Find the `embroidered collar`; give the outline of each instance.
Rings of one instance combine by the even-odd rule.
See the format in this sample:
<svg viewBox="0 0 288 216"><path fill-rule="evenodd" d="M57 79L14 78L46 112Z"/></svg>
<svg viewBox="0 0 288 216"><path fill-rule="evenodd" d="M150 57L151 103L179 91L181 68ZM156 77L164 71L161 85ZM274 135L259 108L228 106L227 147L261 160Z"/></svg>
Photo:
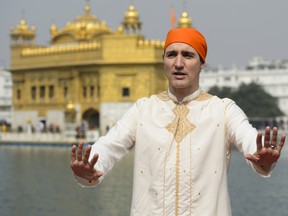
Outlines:
<svg viewBox="0 0 288 216"><path fill-rule="evenodd" d="M175 104L186 104L195 99L199 97L202 91L200 87L196 90L196 91L191 94L187 96L181 101L179 102L176 97L177 96L173 95L169 89L167 90L168 96Z"/></svg>

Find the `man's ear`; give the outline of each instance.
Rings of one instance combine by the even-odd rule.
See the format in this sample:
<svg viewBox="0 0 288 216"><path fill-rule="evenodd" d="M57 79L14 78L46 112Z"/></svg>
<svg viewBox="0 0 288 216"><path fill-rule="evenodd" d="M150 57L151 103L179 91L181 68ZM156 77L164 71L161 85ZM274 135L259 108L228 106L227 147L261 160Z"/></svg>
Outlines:
<svg viewBox="0 0 288 216"><path fill-rule="evenodd" d="M201 70L205 68L206 67L206 63L205 62L201 64Z"/></svg>

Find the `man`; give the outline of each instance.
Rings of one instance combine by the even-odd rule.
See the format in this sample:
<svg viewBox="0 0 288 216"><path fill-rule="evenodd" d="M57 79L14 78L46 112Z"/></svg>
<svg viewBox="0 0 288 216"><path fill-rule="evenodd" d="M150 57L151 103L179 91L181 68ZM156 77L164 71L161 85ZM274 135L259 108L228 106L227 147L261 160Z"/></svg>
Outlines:
<svg viewBox="0 0 288 216"><path fill-rule="evenodd" d="M207 50L206 40L200 32L192 28L176 28L168 32L164 48L164 66L169 85L169 89L163 93L140 99L133 105L107 134L99 139L93 146L88 146L82 156L83 143L72 147L71 160L71 166L77 180L82 186L93 186L101 182L114 165L118 161L134 147L135 151L133 196L131 210L131 215L163 215L167 216L174 215L229 216L231 213L227 182L227 171L229 166L231 145L234 144L243 154L253 169L262 176L269 176L278 159L285 140L285 134L282 135L279 142L277 142L277 128L273 128L270 136L270 127L266 128L262 143L262 134L250 125L244 112L231 99L221 99L200 90L199 83L200 70L204 67Z"/></svg>

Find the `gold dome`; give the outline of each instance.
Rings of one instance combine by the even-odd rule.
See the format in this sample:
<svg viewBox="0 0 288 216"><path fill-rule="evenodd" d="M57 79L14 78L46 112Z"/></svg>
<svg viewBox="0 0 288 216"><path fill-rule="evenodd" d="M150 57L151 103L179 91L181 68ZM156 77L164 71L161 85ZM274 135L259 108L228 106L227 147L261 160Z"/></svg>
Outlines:
<svg viewBox="0 0 288 216"><path fill-rule="evenodd" d="M128 10L125 14L124 19L125 19L124 22L132 24L138 23L139 21L139 15L137 11L135 9L134 5L130 4L132 5L129 5L129 9Z"/></svg>
<svg viewBox="0 0 288 216"><path fill-rule="evenodd" d="M192 25L192 21L190 17L188 17L188 13L185 11L183 12L182 13L182 14L178 21L178 27L180 28L191 27Z"/></svg>
<svg viewBox="0 0 288 216"><path fill-rule="evenodd" d="M12 28L10 32L11 37L15 39L21 37L29 39L34 39L36 30L35 26L32 26L30 29L29 27L26 23L25 19L23 17L20 21L20 22L16 28Z"/></svg>
<svg viewBox="0 0 288 216"><path fill-rule="evenodd" d="M130 3L128 11L124 13L124 21L122 23L123 26L126 31L129 32L131 28L134 32L140 30L141 30L141 25L142 25L140 21L138 12L135 9L134 5Z"/></svg>
<svg viewBox="0 0 288 216"><path fill-rule="evenodd" d="M93 40L94 37L97 36L104 34L109 34L114 32L108 27L104 21L100 21L97 17L90 14L91 10L90 4L89 6L88 3L85 7L84 15L80 16L79 16L74 20L70 22L68 22L64 28L60 30L57 30L56 26L52 25L50 28L51 38L51 42L54 43L66 43L78 41L86 41Z"/></svg>

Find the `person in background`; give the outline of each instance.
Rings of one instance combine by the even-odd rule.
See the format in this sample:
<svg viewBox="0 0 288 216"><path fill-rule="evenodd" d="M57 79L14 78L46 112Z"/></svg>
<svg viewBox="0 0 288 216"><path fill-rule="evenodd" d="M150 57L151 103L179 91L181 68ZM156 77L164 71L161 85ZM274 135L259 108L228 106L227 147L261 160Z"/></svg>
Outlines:
<svg viewBox="0 0 288 216"><path fill-rule="evenodd" d="M285 141L285 133L278 138L278 128L266 127L264 134L253 128L244 112L235 102L227 98L222 99L202 91L199 82L201 71L204 67L207 53L206 39L199 31L193 28L176 28L169 31L166 38L163 57L165 73L169 83L167 91L145 98L140 98L109 131L106 135L99 138L92 146L90 145L84 150L82 141L78 146L73 146L71 152L71 167L79 184L85 187L95 186L101 182L117 162L133 148L135 148L133 188L133 195L131 209L131 216L155 215L176 216L194 215L217 216L230 216L231 212L227 181L227 173L229 166L232 145L236 146L242 153L253 170L263 177L268 177L280 156L281 150Z"/></svg>

